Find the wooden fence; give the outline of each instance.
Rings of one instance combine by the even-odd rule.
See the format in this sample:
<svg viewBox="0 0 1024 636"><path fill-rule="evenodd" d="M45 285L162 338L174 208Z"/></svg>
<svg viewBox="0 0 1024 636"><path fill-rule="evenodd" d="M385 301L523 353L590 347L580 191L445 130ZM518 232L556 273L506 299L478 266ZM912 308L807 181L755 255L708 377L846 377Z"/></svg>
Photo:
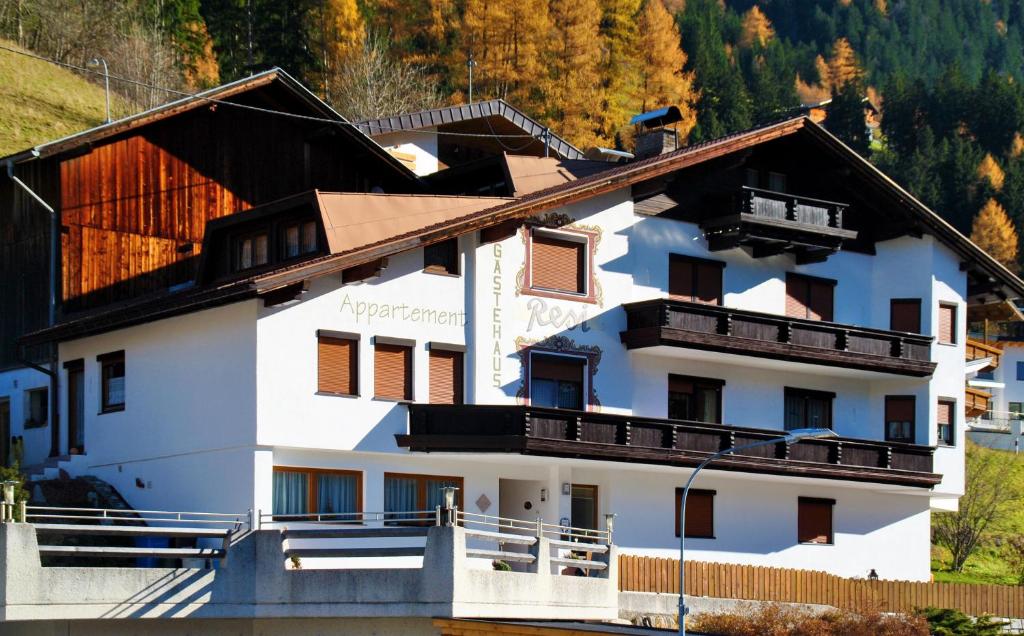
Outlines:
<svg viewBox="0 0 1024 636"><path fill-rule="evenodd" d="M1007 618L1024 618L1024 586L939 583L854 579L845 578L818 571L814 571L687 561L686 566L686 591L688 595L718 598L817 604L828 605L845 609L876 608L880 610L910 612L917 608L931 607L952 608L974 616L986 614ZM621 554L619 561L619 590L679 594L679 560Z"/></svg>

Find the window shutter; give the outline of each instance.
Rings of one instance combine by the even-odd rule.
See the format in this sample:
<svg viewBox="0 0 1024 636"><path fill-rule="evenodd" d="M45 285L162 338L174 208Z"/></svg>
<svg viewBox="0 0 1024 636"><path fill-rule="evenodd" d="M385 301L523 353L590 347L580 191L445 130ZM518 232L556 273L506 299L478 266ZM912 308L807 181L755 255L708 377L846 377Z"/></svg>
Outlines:
<svg viewBox="0 0 1024 636"><path fill-rule="evenodd" d="M377 343L374 347L374 395L378 398L401 400L412 400L411 368L412 348L407 346L382 343Z"/></svg>
<svg viewBox="0 0 1024 636"><path fill-rule="evenodd" d="M722 289L722 279L723 269L719 264L705 263L701 263L697 265L697 285L695 301L702 303L716 305L721 305Z"/></svg>
<svg viewBox="0 0 1024 636"><path fill-rule="evenodd" d="M535 233L532 238L531 287L578 293L585 293L583 274L585 269L584 260L585 243L555 238Z"/></svg>
<svg viewBox="0 0 1024 636"><path fill-rule="evenodd" d="M956 342L955 336L956 324L956 305L951 305L941 304L939 307L938 342L945 344L952 344Z"/></svg>
<svg viewBox="0 0 1024 636"><path fill-rule="evenodd" d="M576 358L563 356L533 355L531 359L531 377L582 383L583 379L583 369L585 361L581 358Z"/></svg>
<svg viewBox="0 0 1024 636"><path fill-rule="evenodd" d="M685 521L685 529L686 537L697 538L714 538L713 506L715 491L711 490L697 490L691 489L687 498ZM675 534L679 537L679 519L683 489L677 487L676 492L675 523Z"/></svg>
<svg viewBox="0 0 1024 636"><path fill-rule="evenodd" d="M806 318L809 301L809 293L806 279L792 276L787 276L786 283L786 316L797 318Z"/></svg>
<svg viewBox="0 0 1024 636"><path fill-rule="evenodd" d="M914 422L915 418L915 401L914 397L908 396L887 396L885 404L886 416L886 421L907 421Z"/></svg>
<svg viewBox="0 0 1024 636"><path fill-rule="evenodd" d="M831 322L833 319L833 294L834 288L832 284L826 282L810 280L809 283L809 304L807 318Z"/></svg>
<svg viewBox="0 0 1024 636"><path fill-rule="evenodd" d="M953 403L947 400L939 400L937 407L937 425L950 425L953 421Z"/></svg>
<svg viewBox="0 0 1024 636"><path fill-rule="evenodd" d="M798 542L803 543L818 543L829 544L833 543L832 516L834 501L822 499L800 498L798 502Z"/></svg>
<svg viewBox="0 0 1024 636"><path fill-rule="evenodd" d="M318 392L354 395L358 394L357 381L357 359L358 343L355 339L320 336L318 340Z"/></svg>
<svg viewBox="0 0 1024 636"><path fill-rule="evenodd" d="M463 404L463 352L435 349L431 348L429 356L429 401L433 404Z"/></svg>
<svg viewBox="0 0 1024 636"><path fill-rule="evenodd" d="M671 298L684 301L692 301L695 294L693 282L694 280L694 263L690 261L670 257L669 270L669 294Z"/></svg>
<svg viewBox="0 0 1024 636"><path fill-rule="evenodd" d="M890 329L894 331L914 333L920 333L920 319L921 301L918 299L907 299L897 300L895 299L891 301L891 320Z"/></svg>
<svg viewBox="0 0 1024 636"><path fill-rule="evenodd" d="M692 394L694 390L693 382L686 378L680 376L669 374L669 392Z"/></svg>

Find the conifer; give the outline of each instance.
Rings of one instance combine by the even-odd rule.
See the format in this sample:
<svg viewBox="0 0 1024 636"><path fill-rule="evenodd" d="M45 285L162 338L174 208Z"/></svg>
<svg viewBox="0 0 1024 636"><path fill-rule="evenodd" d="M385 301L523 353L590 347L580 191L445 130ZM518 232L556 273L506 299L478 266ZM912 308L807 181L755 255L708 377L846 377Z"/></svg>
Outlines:
<svg viewBox="0 0 1024 636"><path fill-rule="evenodd" d="M544 123L559 131L575 144L583 148L599 145L610 145L610 141L599 136L599 112L602 101L602 89L599 68L602 53L599 32L601 13L597 0L552 0L550 7L550 25L548 60L548 75L543 85L546 98Z"/></svg>
<svg viewBox="0 0 1024 636"><path fill-rule="evenodd" d="M674 21L660 0L648 0L641 14L640 23L641 78L643 95L641 112L668 105L677 105L684 119L676 127L681 140L685 140L696 123L696 114L694 107L697 97L694 87L694 77L692 72L683 71L688 58L680 46L680 35Z"/></svg>
<svg viewBox="0 0 1024 636"><path fill-rule="evenodd" d="M994 199L989 199L975 218L972 226L971 239L975 244L1005 266L1013 271L1017 270L1018 235L1004 208Z"/></svg>
<svg viewBox="0 0 1024 636"><path fill-rule="evenodd" d="M324 50L325 71L328 75L338 70L344 63L346 59L362 47L366 36L365 23L355 0L327 0L324 5Z"/></svg>
<svg viewBox="0 0 1024 636"><path fill-rule="evenodd" d="M601 137L610 140L626 132L623 128L631 116L640 111L643 97L641 84L642 64L641 60L643 53L640 49L638 21L642 0L601 0L603 14L600 32L605 53L601 71L604 81L605 99L601 114Z"/></svg>
<svg viewBox="0 0 1024 636"><path fill-rule="evenodd" d="M983 180L988 182L991 187L997 192L1002 190L1005 178L1005 174L1001 167L991 154L986 154L978 166L977 171L978 177Z"/></svg>
<svg viewBox="0 0 1024 636"><path fill-rule="evenodd" d="M744 14L742 22L742 28L739 41L740 45L745 48L750 48L757 44L763 47L773 38L775 33L770 21L756 4Z"/></svg>
<svg viewBox="0 0 1024 636"><path fill-rule="evenodd" d="M830 87L834 89L840 89L848 82L860 79L863 75L863 71L859 65L856 55L848 39L844 37L840 37L834 42L828 63Z"/></svg>

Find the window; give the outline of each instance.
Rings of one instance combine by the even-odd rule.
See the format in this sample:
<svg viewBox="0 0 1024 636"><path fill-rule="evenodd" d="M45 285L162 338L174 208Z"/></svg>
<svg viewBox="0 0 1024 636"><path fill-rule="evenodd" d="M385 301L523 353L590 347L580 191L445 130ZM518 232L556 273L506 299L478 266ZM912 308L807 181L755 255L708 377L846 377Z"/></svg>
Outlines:
<svg viewBox="0 0 1024 636"><path fill-rule="evenodd" d="M571 525L577 528L594 530L598 529L598 487L594 485L571 484Z"/></svg>
<svg viewBox="0 0 1024 636"><path fill-rule="evenodd" d="M0 398L0 466L10 466L11 450L10 405L10 400L7 396Z"/></svg>
<svg viewBox="0 0 1024 636"><path fill-rule="evenodd" d="M951 400L946 400L940 399L937 403L937 434L938 444L952 446L955 442L955 402Z"/></svg>
<svg viewBox="0 0 1024 636"><path fill-rule="evenodd" d="M785 408L784 421L785 429L790 430L800 428L832 428L832 404L835 394L827 392L806 390L786 387L784 395Z"/></svg>
<svg viewBox="0 0 1024 636"><path fill-rule="evenodd" d="M1016 381L1024 381L1024 362L1018 361L1016 364Z"/></svg>
<svg viewBox="0 0 1024 636"><path fill-rule="evenodd" d="M827 321L831 322L833 318L833 295L836 281L795 274L787 274L786 283L786 316L806 319Z"/></svg>
<svg viewBox="0 0 1024 636"><path fill-rule="evenodd" d="M885 396L885 441L892 441L912 443L915 441L915 419L916 401L914 396Z"/></svg>
<svg viewBox="0 0 1024 636"><path fill-rule="evenodd" d="M85 399L84 392L84 360L78 359L64 363L66 371L67 387L68 451L73 449L80 453L84 452Z"/></svg>
<svg viewBox="0 0 1024 636"><path fill-rule="evenodd" d="M456 487L456 504L461 510L463 506L463 478L461 477L384 473L384 511L391 513L405 513L434 511L438 505L444 506L443 487ZM426 515L392 514L391 519L424 519ZM432 513L425 523L434 524L434 518Z"/></svg>
<svg viewBox="0 0 1024 636"><path fill-rule="evenodd" d="M783 193L787 191L787 175L781 173L768 171L768 189L776 192Z"/></svg>
<svg viewBox="0 0 1024 636"><path fill-rule="evenodd" d="M431 404L463 404L463 353L459 351L440 349L432 346L429 353L429 400Z"/></svg>
<svg viewBox="0 0 1024 636"><path fill-rule="evenodd" d="M956 305L941 303L938 309L938 330L937 339L940 344L956 344Z"/></svg>
<svg viewBox="0 0 1024 636"><path fill-rule="evenodd" d="M267 264L269 259L268 246L269 241L267 232L261 232L242 237L237 240L236 248L235 269L242 270Z"/></svg>
<svg viewBox="0 0 1024 636"><path fill-rule="evenodd" d="M1023 414L1024 416L1024 403L1020 402L1008 402L1008 410L1010 414L1010 420L1020 420L1024 419Z"/></svg>
<svg viewBox="0 0 1024 636"><path fill-rule="evenodd" d="M323 393L354 396L358 394L358 336L337 334L327 335L327 332L318 332L318 392Z"/></svg>
<svg viewBox="0 0 1024 636"><path fill-rule="evenodd" d="M890 305L890 329L894 331L914 333L920 333L921 303L921 299L892 299Z"/></svg>
<svg viewBox="0 0 1024 636"><path fill-rule="evenodd" d="M690 489L687 499L685 525L685 538L714 538L714 498L717 491L711 490ZM683 488L676 488L675 495L675 537L680 535L680 516Z"/></svg>
<svg viewBox="0 0 1024 636"><path fill-rule="evenodd" d="M424 271L429 273L455 275L459 275L459 262L458 241L455 237L441 242L426 246L423 251L424 259Z"/></svg>
<svg viewBox="0 0 1024 636"><path fill-rule="evenodd" d="M284 244L283 253L284 258L288 259L317 251L317 226L315 221L311 220L285 225L282 232Z"/></svg>
<svg viewBox="0 0 1024 636"><path fill-rule="evenodd" d="M27 391L25 397L25 419L24 428L37 428L47 426L48 422L49 398L47 386Z"/></svg>
<svg viewBox="0 0 1024 636"><path fill-rule="evenodd" d="M582 358L554 355L532 354L530 360L530 404L536 406L583 410L584 370L586 361Z"/></svg>
<svg viewBox="0 0 1024 636"><path fill-rule="evenodd" d="M125 365L124 350L101 355L96 358L101 364L101 412L105 413L123 410L125 406Z"/></svg>
<svg viewBox="0 0 1024 636"><path fill-rule="evenodd" d="M301 515L313 513L343 515L341 519L351 518L358 521L357 514L362 511L362 473L355 471L329 470L283 467L274 467L272 492L273 506L273 515Z"/></svg>
<svg viewBox="0 0 1024 636"><path fill-rule="evenodd" d="M833 544L833 508L836 500L804 497L799 497L798 502L798 543Z"/></svg>
<svg viewBox="0 0 1024 636"><path fill-rule="evenodd" d="M725 382L721 380L686 376L670 374L668 382L668 418L711 423L721 423L721 393Z"/></svg>
<svg viewBox="0 0 1024 636"><path fill-rule="evenodd" d="M382 342L378 339L375 343L374 350L374 396L381 399L400 400L412 400L412 346Z"/></svg>
<svg viewBox="0 0 1024 636"><path fill-rule="evenodd" d="M678 300L715 305L722 305L723 271L725 264L721 262L702 259L697 259L671 254L669 265L669 284L668 289L670 298Z"/></svg>
<svg viewBox="0 0 1024 636"><path fill-rule="evenodd" d="M585 294L587 290L585 282L586 270L586 242L534 232L531 243L531 280L530 284L531 288L578 294Z"/></svg>

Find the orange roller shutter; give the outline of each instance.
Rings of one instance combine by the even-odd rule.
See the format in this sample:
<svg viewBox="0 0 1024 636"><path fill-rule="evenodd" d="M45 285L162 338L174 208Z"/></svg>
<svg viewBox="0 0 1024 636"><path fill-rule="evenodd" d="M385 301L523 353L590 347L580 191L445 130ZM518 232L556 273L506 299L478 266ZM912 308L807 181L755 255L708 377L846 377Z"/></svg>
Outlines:
<svg viewBox="0 0 1024 636"><path fill-rule="evenodd" d="M463 352L434 349L431 349L429 357L429 380L430 404L463 404Z"/></svg>
<svg viewBox="0 0 1024 636"><path fill-rule="evenodd" d="M938 342L945 344L954 344L956 341L956 305L941 304L939 307L938 334L937 333Z"/></svg>
<svg viewBox="0 0 1024 636"><path fill-rule="evenodd" d="M357 356L358 342L353 339L320 336L318 340L318 392L354 395L358 394L357 385Z"/></svg>
<svg viewBox="0 0 1024 636"><path fill-rule="evenodd" d="M411 368L412 348L407 346L381 343L377 343L374 347L374 395L378 398L401 400L412 400Z"/></svg>
<svg viewBox="0 0 1024 636"><path fill-rule="evenodd" d="M585 243L555 238L536 233L532 238L531 277L531 286L537 288L565 291L573 293L586 293L583 277L584 269Z"/></svg>

